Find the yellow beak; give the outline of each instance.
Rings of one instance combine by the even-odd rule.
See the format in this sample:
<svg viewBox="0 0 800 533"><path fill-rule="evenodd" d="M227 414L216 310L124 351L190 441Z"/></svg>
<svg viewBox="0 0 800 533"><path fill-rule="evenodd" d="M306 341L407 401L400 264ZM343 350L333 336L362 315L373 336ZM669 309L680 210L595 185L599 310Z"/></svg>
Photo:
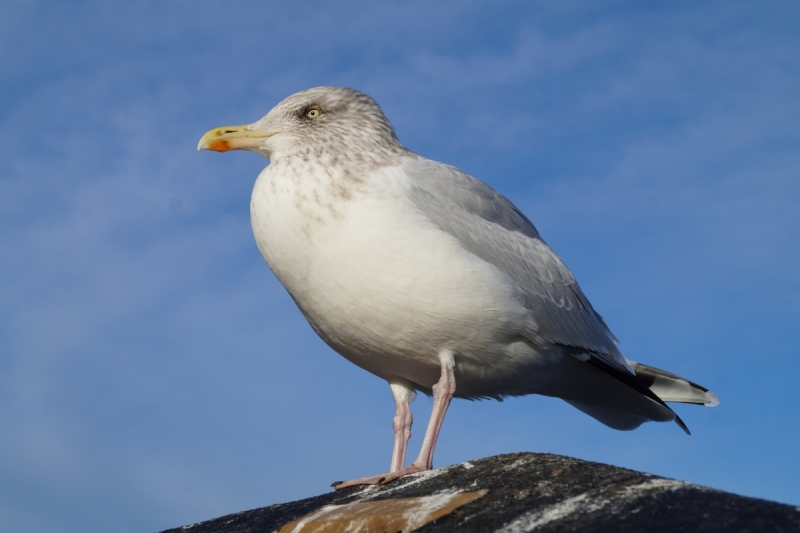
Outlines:
<svg viewBox="0 0 800 533"><path fill-rule="evenodd" d="M213 129L204 134L200 140L197 147L198 150L211 150L221 152L225 152L231 150L256 148L263 146L263 141L276 133L270 132L254 130L247 130L247 125L240 125L238 126L226 126Z"/></svg>

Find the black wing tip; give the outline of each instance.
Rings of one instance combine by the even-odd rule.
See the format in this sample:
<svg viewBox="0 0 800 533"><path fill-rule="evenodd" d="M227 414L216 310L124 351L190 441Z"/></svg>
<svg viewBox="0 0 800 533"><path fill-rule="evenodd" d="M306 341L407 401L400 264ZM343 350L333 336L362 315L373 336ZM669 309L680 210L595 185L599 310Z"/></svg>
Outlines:
<svg viewBox="0 0 800 533"><path fill-rule="evenodd" d="M686 425L678 415L667 404L645 385L638 376L627 374L609 365L592 354L586 362L602 370L631 387L638 392L654 401L667 409L674 414L674 422L688 435L692 434Z"/></svg>
<svg viewBox="0 0 800 533"><path fill-rule="evenodd" d="M691 433L687 426L677 414L675 414L675 418L674 420L679 427L688 435L691 436Z"/></svg>

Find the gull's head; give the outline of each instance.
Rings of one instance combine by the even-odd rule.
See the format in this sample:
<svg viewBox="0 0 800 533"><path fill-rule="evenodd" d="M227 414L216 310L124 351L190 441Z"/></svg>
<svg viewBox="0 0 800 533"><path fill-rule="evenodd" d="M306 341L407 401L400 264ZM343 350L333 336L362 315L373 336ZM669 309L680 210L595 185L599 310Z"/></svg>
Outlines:
<svg viewBox="0 0 800 533"><path fill-rule="evenodd" d="M222 152L230 150L250 150L273 160L292 155L301 155L305 157L328 157L339 155L373 153L387 155L405 150L396 138L393 128L374 99L367 95L349 88L331 87L316 87L299 92L286 98L262 118L252 124L237 126L227 126L209 130L200 140L197 150L210 150Z"/></svg>

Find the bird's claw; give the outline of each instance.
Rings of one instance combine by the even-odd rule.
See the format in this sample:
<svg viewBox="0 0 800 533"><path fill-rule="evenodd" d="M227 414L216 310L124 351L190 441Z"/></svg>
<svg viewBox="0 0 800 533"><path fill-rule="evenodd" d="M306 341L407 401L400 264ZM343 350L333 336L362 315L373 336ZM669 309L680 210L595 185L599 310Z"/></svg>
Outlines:
<svg viewBox="0 0 800 533"><path fill-rule="evenodd" d="M373 476L369 476L337 483L330 485L336 490L340 490L361 485L383 485L410 474L426 471L431 469L430 467L417 465L413 464L394 472Z"/></svg>

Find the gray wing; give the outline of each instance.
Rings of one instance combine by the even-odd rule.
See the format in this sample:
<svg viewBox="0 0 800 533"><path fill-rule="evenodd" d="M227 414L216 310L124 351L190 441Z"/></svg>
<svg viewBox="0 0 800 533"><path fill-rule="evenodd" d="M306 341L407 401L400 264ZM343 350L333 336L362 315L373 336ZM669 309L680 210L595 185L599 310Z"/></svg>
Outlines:
<svg viewBox="0 0 800 533"><path fill-rule="evenodd" d="M542 240L537 230L527 217L523 214L506 198L486 184L454 167L426 159L421 158L402 165L415 185L483 219L494 223L506 229L518 232L534 239Z"/></svg>
<svg viewBox="0 0 800 533"><path fill-rule="evenodd" d="M615 368L633 375L632 369L616 347L617 341L600 316L592 307L563 261L545 244L532 224L512 203L486 184L452 167L422 158L402 165L413 185L411 195L416 206L441 229L457 238L467 250L498 268L515 281L522 290L525 306L530 309L538 327L537 335L546 341L578 349L569 351L581 359L592 355Z"/></svg>

